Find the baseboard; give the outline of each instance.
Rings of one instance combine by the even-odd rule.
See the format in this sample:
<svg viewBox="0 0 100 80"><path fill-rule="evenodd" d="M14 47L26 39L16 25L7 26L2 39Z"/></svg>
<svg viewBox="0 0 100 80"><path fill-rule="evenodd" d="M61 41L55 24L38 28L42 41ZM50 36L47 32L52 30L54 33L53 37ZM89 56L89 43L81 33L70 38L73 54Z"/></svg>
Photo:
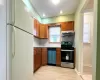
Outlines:
<svg viewBox="0 0 100 80"><path fill-rule="evenodd" d="M84 80L80 72L79 73L75 67L75 73L76 71L77 75L79 75L82 80Z"/></svg>
<svg viewBox="0 0 100 80"><path fill-rule="evenodd" d="M79 72L78 71L75 67L75 71L80 77L81 73Z"/></svg>

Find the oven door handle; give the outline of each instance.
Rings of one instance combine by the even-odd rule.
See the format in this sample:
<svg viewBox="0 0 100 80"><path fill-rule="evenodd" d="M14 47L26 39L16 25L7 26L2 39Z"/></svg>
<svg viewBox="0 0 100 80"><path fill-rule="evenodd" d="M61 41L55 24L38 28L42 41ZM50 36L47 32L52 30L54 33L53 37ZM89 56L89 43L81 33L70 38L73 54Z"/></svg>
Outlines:
<svg viewBox="0 0 100 80"><path fill-rule="evenodd" d="M63 51L75 51L73 50L60 50Z"/></svg>

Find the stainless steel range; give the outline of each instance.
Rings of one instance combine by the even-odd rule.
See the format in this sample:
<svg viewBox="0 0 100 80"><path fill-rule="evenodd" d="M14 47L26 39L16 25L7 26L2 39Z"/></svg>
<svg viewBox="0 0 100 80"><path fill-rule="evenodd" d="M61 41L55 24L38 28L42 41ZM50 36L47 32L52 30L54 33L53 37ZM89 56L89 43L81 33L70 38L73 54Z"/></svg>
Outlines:
<svg viewBox="0 0 100 80"><path fill-rule="evenodd" d="M63 67L74 68L74 35L75 35L74 31L70 31L66 32L68 31L64 32L66 31L62 32L62 36L61 49L61 66Z"/></svg>

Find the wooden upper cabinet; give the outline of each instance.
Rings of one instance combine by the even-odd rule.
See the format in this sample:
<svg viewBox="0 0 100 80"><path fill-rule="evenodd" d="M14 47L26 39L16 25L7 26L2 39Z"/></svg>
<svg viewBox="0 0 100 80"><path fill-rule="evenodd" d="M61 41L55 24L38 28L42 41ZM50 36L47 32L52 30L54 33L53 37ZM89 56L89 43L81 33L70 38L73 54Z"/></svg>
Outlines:
<svg viewBox="0 0 100 80"><path fill-rule="evenodd" d="M34 20L33 24L34 22L34 28L33 26L34 31L32 32L34 32L34 36L36 36L36 33L37 21L35 18Z"/></svg>
<svg viewBox="0 0 100 80"><path fill-rule="evenodd" d="M70 21L68 22L64 22L60 23L61 25L61 31L66 31L73 30L74 32L74 21Z"/></svg>
<svg viewBox="0 0 100 80"><path fill-rule="evenodd" d="M35 18L34 21L34 32L33 30L34 34L35 37L39 37L39 30L40 24Z"/></svg>
<svg viewBox="0 0 100 80"><path fill-rule="evenodd" d="M40 38L41 38L43 39L48 38L48 26L45 24L40 24Z"/></svg>
<svg viewBox="0 0 100 80"><path fill-rule="evenodd" d="M34 20L34 36L38 38L44 39L48 38L48 25L47 24L43 24L39 23L39 21L35 19Z"/></svg>
<svg viewBox="0 0 100 80"><path fill-rule="evenodd" d="M61 48L56 48L56 64L57 66L61 66Z"/></svg>
<svg viewBox="0 0 100 80"><path fill-rule="evenodd" d="M37 25L36 32L37 37L39 37L40 34L39 29L40 31L39 27L40 29L40 25L39 21L37 21Z"/></svg>

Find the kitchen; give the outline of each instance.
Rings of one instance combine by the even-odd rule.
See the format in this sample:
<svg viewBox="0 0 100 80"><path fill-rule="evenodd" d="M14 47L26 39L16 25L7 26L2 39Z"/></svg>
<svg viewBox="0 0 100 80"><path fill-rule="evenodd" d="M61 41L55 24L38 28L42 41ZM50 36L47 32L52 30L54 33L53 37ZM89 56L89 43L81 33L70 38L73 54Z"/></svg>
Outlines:
<svg viewBox="0 0 100 80"><path fill-rule="evenodd" d="M62 10L60 11L59 15L54 17L50 16L48 16L48 12L47 10L46 12L44 7L47 4L51 7L52 6L47 3L43 3L42 2L40 6L38 3L38 1L32 0L32 4L36 10L38 10L42 9L44 11L41 15L42 10L41 12L38 11L42 18L41 20L37 19L39 18L33 17L33 35L34 33L33 40L33 66L34 80L45 80L49 79L51 80L62 79L60 80L67 79L75 80L79 79L81 80L80 75L79 77L75 71L75 63L76 59L75 58L76 54L75 43L75 29L74 14L69 14L64 16ZM52 4L53 5L57 9L56 5ZM45 5L43 7L42 4ZM50 2L49 1L45 1L48 2ZM57 4L60 5L60 4L61 3ZM52 2L53 0L51 1ZM46 77L43 77L44 76Z"/></svg>
<svg viewBox="0 0 100 80"><path fill-rule="evenodd" d="M44 67L48 72L49 70L50 69L46 68L51 66L52 68L57 67L59 67L67 69L72 69L74 72L75 66L75 50L74 43L75 45L74 40L75 36L74 25L74 21L69 21L56 23L44 24L40 23L38 20L34 19L33 18L34 38L34 42L35 42L39 45L34 46L33 49L34 49L33 56L33 69L34 75L38 74L40 72L39 70ZM48 74L50 73L46 73Z"/></svg>
<svg viewBox="0 0 100 80"><path fill-rule="evenodd" d="M54 80L81 80L81 77L79 76L80 68L80 55L81 51L80 46L81 45L80 36L81 31L80 30L80 23L81 23L80 19L80 15L79 15L81 11L80 6L83 7L83 2L82 2L79 0L51 0L23 0L1 0L0 5L1 12L0 19L1 26L2 28L0 29L1 35L1 51L0 53L4 53L0 55L0 64L2 64L0 67L0 71L5 73L0 73L0 79L3 80ZM82 1L84 1L84 6L86 2L83 0ZM81 2L82 4L78 4Z"/></svg>

